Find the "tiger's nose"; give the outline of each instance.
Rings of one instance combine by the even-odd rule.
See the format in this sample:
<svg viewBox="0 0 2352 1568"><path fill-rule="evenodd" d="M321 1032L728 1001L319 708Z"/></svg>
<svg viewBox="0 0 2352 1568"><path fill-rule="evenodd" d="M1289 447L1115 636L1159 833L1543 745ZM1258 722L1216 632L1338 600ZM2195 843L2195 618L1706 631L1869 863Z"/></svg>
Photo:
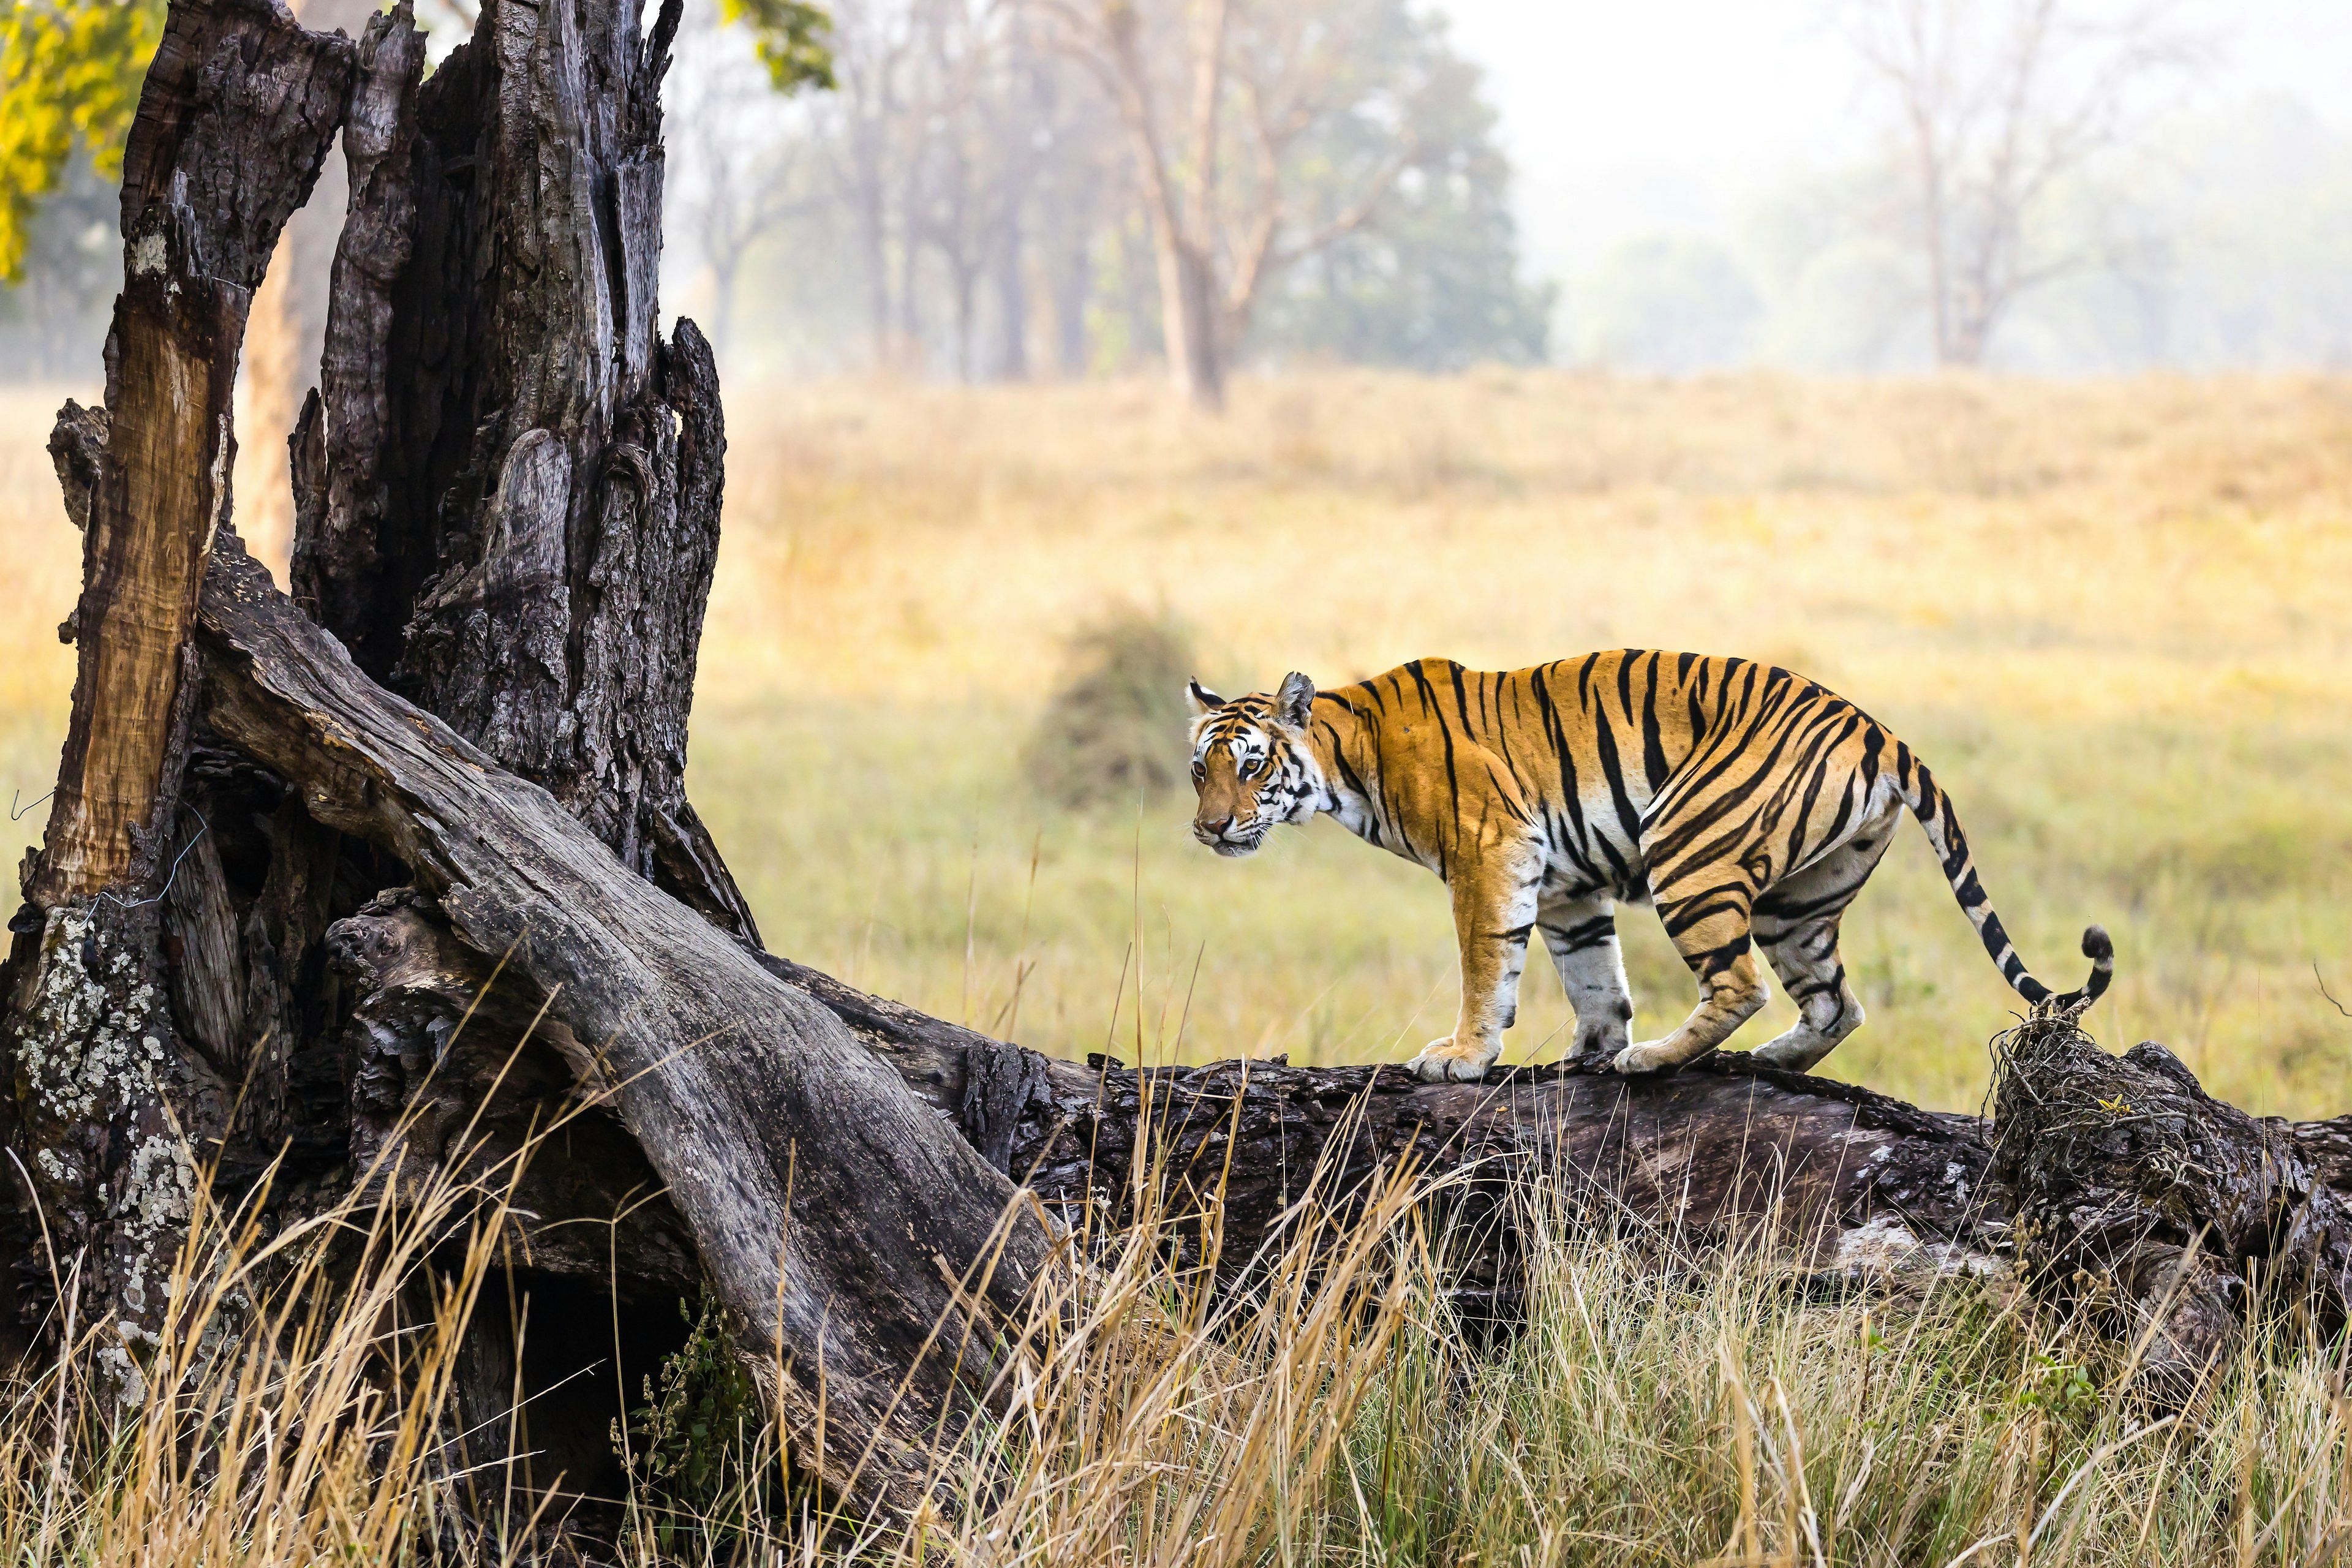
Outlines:
<svg viewBox="0 0 2352 1568"><path fill-rule="evenodd" d="M1196 818L1196 832L1208 837L1220 837L1231 826L1233 820L1231 815L1214 819Z"/></svg>

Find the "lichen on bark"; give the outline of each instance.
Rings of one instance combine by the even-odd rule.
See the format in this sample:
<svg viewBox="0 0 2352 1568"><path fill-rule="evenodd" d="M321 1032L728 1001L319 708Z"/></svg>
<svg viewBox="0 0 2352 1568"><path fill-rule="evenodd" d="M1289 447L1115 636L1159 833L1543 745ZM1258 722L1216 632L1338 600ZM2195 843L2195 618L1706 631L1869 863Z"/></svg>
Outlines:
<svg viewBox="0 0 2352 1568"><path fill-rule="evenodd" d="M91 1300L107 1305L100 1359L119 1398L136 1403L144 1390L137 1363L156 1343L195 1200L199 1171L190 1132L216 1131L226 1110L221 1086L192 1072L177 1045L163 990L152 906L128 905L104 895L48 910L10 1037L23 1142L32 1154L27 1180L47 1244L42 1263L62 1290L75 1275Z"/></svg>

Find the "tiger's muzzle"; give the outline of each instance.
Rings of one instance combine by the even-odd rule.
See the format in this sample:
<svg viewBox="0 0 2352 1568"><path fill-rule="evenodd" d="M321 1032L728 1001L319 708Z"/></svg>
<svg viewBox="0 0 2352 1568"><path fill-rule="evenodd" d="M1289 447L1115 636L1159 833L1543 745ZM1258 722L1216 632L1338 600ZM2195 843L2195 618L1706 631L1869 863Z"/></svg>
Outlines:
<svg viewBox="0 0 2352 1568"><path fill-rule="evenodd" d="M1224 857L1236 858L1252 853L1261 846L1271 826L1269 819L1261 815L1238 823L1232 816L1213 817L1203 814L1195 817L1192 833L1199 842Z"/></svg>

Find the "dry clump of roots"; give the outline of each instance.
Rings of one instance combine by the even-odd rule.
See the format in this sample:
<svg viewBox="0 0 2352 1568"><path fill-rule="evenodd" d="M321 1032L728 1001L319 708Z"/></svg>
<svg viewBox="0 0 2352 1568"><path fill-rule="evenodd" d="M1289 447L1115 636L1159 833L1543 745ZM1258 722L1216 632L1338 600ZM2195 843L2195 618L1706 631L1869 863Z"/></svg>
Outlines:
<svg viewBox="0 0 2352 1568"><path fill-rule="evenodd" d="M2137 1384L2151 1395L2174 1405L2192 1400L2239 1342L2261 1298L2299 1304L2330 1325L2343 1323L2352 1272L2352 1215L2340 1196L2317 1177L2288 1123L2254 1117L2206 1095L2187 1066L2161 1045L2147 1040L2116 1057L2098 1048L2072 1010L2044 1009L1995 1040L1995 1172L2014 1194L2018 1265L2045 1300L2081 1312L2131 1349Z"/></svg>

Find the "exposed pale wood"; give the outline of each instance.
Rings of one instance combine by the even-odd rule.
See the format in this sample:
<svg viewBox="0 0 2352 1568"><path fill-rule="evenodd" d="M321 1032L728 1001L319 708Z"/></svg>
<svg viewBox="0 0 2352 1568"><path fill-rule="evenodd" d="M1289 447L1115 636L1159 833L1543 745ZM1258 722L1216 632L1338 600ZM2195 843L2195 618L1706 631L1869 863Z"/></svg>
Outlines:
<svg viewBox="0 0 2352 1568"><path fill-rule="evenodd" d="M184 0L172 10L126 147L122 205L126 279L108 343L108 448L88 514L76 697L41 864L29 892L44 907L134 882L152 871L172 819L163 769L180 659L212 535L226 514L232 390L247 308L285 219L309 192L341 117L352 62L349 40L307 34L265 0Z"/></svg>

